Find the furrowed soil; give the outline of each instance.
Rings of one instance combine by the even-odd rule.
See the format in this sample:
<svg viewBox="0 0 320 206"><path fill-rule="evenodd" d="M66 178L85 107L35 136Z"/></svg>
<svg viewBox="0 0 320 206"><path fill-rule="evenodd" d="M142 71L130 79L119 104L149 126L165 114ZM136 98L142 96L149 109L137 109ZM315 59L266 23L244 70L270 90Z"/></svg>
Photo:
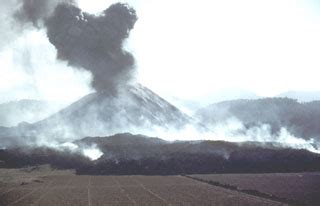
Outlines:
<svg viewBox="0 0 320 206"><path fill-rule="evenodd" d="M320 205L320 173L273 173L269 174L227 174L191 175L189 177L209 184L248 194L251 194L262 197L288 203L294 205L305 205L316 206Z"/></svg>
<svg viewBox="0 0 320 206"><path fill-rule="evenodd" d="M111 205L197 205L244 205L248 206L253 205L286 205L284 202L278 201L249 194L210 184L184 176L100 176L75 175L72 171L64 171L54 170L47 166L37 167L18 169L0 169L0 205L17 205L21 206L30 205L41 205L46 206L63 205L88 206Z"/></svg>

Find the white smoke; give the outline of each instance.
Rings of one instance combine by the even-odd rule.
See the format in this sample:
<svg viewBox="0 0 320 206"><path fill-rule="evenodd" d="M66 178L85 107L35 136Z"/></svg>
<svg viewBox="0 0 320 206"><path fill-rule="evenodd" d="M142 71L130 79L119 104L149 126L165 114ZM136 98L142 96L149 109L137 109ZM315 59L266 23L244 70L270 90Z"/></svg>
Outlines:
<svg viewBox="0 0 320 206"><path fill-rule="evenodd" d="M200 141L204 140L219 141L224 141L237 143L250 142L255 142L261 145L266 144L264 145L270 144L274 146L274 147L283 148L304 149L314 153L320 153L320 143L312 138L307 140L293 135L285 128L281 128L279 132L275 134L272 133L270 125L266 124L249 128L246 128L242 122L236 118L230 118L225 121L210 125L207 129L201 129L193 124L187 124L181 128L177 128L169 125L164 125L163 127L150 125L139 128L130 128L126 130L134 134L141 134L152 137L157 137L171 142L176 141Z"/></svg>
<svg viewBox="0 0 320 206"><path fill-rule="evenodd" d="M66 142L61 144L55 143L49 143L47 142L43 145L37 145L39 146L43 146L59 151L69 151L69 152L81 154L86 157L93 161L99 159L104 153L96 146L98 145L93 144L89 146L87 145L80 145L80 146L74 143L70 142Z"/></svg>
<svg viewBox="0 0 320 206"><path fill-rule="evenodd" d="M96 160L100 158L103 154L100 149L99 150L96 146L92 146L88 148L84 148L82 151L83 155L91 159L92 160Z"/></svg>
<svg viewBox="0 0 320 206"><path fill-rule="evenodd" d="M210 132L200 132L192 126L186 127L186 130L178 131L165 134L166 133L160 134L164 137L167 137L168 140L184 140L186 137L190 140L217 140L233 142L257 142L262 144L265 143L271 143L275 146L281 148L285 148L304 149L316 153L320 153L320 143L315 140L316 139L311 138L307 140L293 135L285 128L283 126L278 133L274 134L271 131L271 126L267 124L263 124L259 126L252 127L248 129L244 125L241 121L236 118L229 118L228 120L214 124L210 126Z"/></svg>
<svg viewBox="0 0 320 206"><path fill-rule="evenodd" d="M55 147L52 148L58 150L61 148L64 152L66 149L72 152L79 153L83 155L93 161L99 159L103 154L99 148L95 144L88 146L79 146L75 144L70 142L67 142L60 145L58 145Z"/></svg>
<svg viewBox="0 0 320 206"><path fill-rule="evenodd" d="M273 134L271 130L271 126L267 124L263 124L259 126L252 127L247 129L241 121L235 118L231 118L226 121L211 125L208 129L200 129L194 124L187 124L181 128L177 128L169 125L157 126L151 125L146 122L146 125L139 127L141 128L135 127L127 128L126 132L130 132L134 134L141 134L153 137L157 137L169 141L200 141L204 140L223 141L239 143L246 142L255 142L261 145L266 144L271 144L276 147L283 148L304 149L314 153L320 153L320 143L312 138L307 140L293 135L286 128L282 127L278 133ZM121 131L117 132L121 134Z"/></svg>

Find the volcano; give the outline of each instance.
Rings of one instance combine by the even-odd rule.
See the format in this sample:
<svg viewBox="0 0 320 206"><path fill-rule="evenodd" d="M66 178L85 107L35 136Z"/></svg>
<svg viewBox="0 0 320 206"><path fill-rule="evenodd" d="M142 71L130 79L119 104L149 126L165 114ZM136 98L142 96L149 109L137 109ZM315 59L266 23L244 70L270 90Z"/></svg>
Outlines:
<svg viewBox="0 0 320 206"><path fill-rule="evenodd" d="M139 84L124 87L117 93L98 92L87 95L59 112L41 121L31 124L23 124L10 129L6 128L1 128L2 136L27 137L38 137L53 138L54 140L77 139L88 136L102 136L111 135L116 133L127 132L149 134L153 131L160 131L177 130L181 129L185 126L190 124L195 125L200 128L201 126L196 124L192 118L182 112L177 108L147 88Z"/></svg>

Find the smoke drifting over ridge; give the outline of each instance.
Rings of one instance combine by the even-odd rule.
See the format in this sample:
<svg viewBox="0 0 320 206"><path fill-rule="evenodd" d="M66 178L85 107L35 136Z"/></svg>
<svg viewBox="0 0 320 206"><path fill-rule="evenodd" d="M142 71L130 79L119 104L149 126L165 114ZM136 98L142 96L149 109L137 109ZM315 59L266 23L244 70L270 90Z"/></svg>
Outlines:
<svg viewBox="0 0 320 206"><path fill-rule="evenodd" d="M48 36L50 41L57 49L59 59L66 60L70 65L87 69L92 73L93 77L92 86L98 91L102 91L115 92L118 84L124 84L130 80L134 66L134 60L133 56L122 48L123 41L127 38L137 19L135 11L127 5L118 3L111 6L103 12L101 16L94 16L83 12L78 8L70 4L61 4L56 7L54 14L50 17L46 23Z"/></svg>

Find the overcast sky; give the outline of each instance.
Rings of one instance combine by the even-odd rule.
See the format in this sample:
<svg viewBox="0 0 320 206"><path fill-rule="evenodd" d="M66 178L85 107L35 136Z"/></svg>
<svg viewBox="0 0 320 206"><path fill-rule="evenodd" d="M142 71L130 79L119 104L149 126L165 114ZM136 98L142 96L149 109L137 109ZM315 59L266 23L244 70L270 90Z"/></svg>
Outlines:
<svg viewBox="0 0 320 206"><path fill-rule="evenodd" d="M126 44L126 48L132 52L136 59L138 72L137 77L140 82L165 97L173 96L185 99L196 99L220 90L234 88L249 90L263 96L271 96L289 90L320 90L320 10L320 0L190 0L125 0L136 9L139 19ZM90 74L70 68L66 70L61 68L69 67L63 62L55 63L55 48L48 42L44 31L29 31L5 47L0 47L0 60L1 64L0 89L1 101L17 98L36 98L72 100L92 91L88 86L90 81ZM98 13L116 1L100 0L79 0L79 6L84 10L91 13ZM24 60L26 64L15 64ZM20 68L25 65L33 68ZM60 93L61 87L65 91Z"/></svg>
<svg viewBox="0 0 320 206"><path fill-rule="evenodd" d="M220 89L233 88L248 89L260 95L272 96L287 90L320 90L319 76L320 68L320 1L297 0L218 0L176 1L166 0L162 1L153 1L145 6L141 3L137 7L140 18L132 35L129 42L133 49L138 62L139 78L143 83L157 91L166 95L174 95L189 98L206 95Z"/></svg>

